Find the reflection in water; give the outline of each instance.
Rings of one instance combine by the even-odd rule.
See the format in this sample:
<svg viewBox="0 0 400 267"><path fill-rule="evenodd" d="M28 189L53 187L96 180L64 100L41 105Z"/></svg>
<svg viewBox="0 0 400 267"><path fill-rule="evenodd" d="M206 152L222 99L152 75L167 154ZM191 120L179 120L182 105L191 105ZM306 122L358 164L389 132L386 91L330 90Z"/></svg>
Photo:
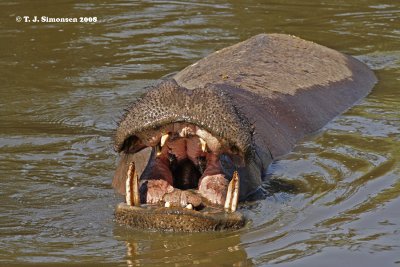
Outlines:
<svg viewBox="0 0 400 267"><path fill-rule="evenodd" d="M173 264L179 262L188 265L218 265L241 266L249 266L253 264L249 260L245 251L240 244L240 235L234 232L216 233L205 233L183 234L149 232L145 233L117 225L114 230L114 237L118 240L123 240L126 245L126 262L128 266L146 265L169 264Z"/></svg>
<svg viewBox="0 0 400 267"><path fill-rule="evenodd" d="M208 1L203 3L168 1L88 1L84 2L11 0L0 2L0 57L0 171L1 175L0 200L0 265L31 263L75 263L83 265L100 262L115 265L185 265L192 264L223 265L264 265L270 263L280 263L284 266L335 266L339 265L366 266L389 266L399 264L400 148L400 103L399 4L394 1L293 1ZM243 204L242 210L251 220L244 229L231 232L190 234L154 233L140 232L116 225L113 219L114 206L122 200L110 188L116 157L112 150L113 130L124 107L143 92L143 88L154 83L156 79L179 70L211 52L261 32L276 32L293 34L356 56L375 70L380 82L369 96L345 114L337 118L318 133L305 139L289 154L272 164L269 171L272 178L295 184L299 188L296 194L279 192L262 201ZM17 23L14 18L19 15L47 15L65 17L98 16L100 22L91 24L35 24Z"/></svg>

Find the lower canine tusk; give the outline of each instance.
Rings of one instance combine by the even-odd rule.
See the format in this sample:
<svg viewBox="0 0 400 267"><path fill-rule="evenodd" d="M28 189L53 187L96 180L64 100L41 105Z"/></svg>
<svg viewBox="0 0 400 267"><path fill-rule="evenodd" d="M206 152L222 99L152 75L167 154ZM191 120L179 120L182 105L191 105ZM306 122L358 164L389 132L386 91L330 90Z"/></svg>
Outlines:
<svg viewBox="0 0 400 267"><path fill-rule="evenodd" d="M239 196L239 189L240 179L239 175L237 171L235 171L229 184L225 203L224 208L228 211L235 212L237 208L238 204Z"/></svg>
<svg viewBox="0 0 400 267"><path fill-rule="evenodd" d="M140 206L139 187L139 181L138 176L135 169L135 165L134 162L131 162L128 169L126 183L126 202L128 206Z"/></svg>

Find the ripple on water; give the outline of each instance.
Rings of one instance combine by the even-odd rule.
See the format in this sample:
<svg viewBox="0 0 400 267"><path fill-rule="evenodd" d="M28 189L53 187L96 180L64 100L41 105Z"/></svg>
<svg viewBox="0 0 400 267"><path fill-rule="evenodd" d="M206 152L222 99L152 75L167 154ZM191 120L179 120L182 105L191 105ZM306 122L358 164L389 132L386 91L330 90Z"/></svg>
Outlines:
<svg viewBox="0 0 400 267"><path fill-rule="evenodd" d="M391 250L398 248L392 235L396 230L393 224L387 227L378 227L381 223L377 214L386 214L394 202L399 202L400 190L398 155L394 150L396 141L393 137L393 133L400 133L399 117L390 124L375 115L380 112L381 106L367 101L329 124L316 136L305 139L297 145L294 151L272 164L270 168L271 178L285 180L296 185L299 191L297 195L289 195L285 198L280 198L281 193L276 194L275 201L270 199L249 209L250 218L254 218L255 224L243 235L243 239L256 263L267 262L272 263L287 262L315 254L328 247L345 247L370 251ZM380 230L376 231L377 226Z"/></svg>
<svg viewBox="0 0 400 267"><path fill-rule="evenodd" d="M28 1L1 1L0 5L5 17L0 30L2 59L1 63L0 170L2 180L0 191L0 263L59 263L87 265L96 262L124 265L261 265L280 263L284 266L318 266L323 265L386 266L398 260L399 241L400 172L399 49L398 4L372 0L343 2L294 1L289 0L278 3L258 1L203 2L185 1L129 1L122 0L80 3L40 1L33 4ZM251 220L245 228L235 231L216 233L184 234L141 232L117 225L113 220L114 205L122 200L112 190L110 184L116 158L112 150L113 130L123 109L157 79L186 67L211 52L262 32L290 33L350 54L363 54L356 56L375 70L380 81L366 100L337 118L318 133L300 142L294 151L271 165L270 178L285 180L298 186L297 192L276 192L263 201L243 204L243 211ZM62 13L69 16L98 16L99 22L88 24L16 24L15 15L39 9L44 15Z"/></svg>

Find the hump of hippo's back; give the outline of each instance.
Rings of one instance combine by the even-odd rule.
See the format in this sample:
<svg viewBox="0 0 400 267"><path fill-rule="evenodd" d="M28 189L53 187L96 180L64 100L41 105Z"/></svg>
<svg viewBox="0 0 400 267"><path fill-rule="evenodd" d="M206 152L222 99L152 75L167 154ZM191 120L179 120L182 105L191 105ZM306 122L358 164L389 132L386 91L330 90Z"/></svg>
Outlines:
<svg viewBox="0 0 400 267"><path fill-rule="evenodd" d="M298 139L309 133L319 129L334 117L348 108L356 101L368 94L376 82L375 76L368 67L354 58L320 45L292 36L281 34L259 34L245 41L220 50L189 66L174 76L178 84L189 89L208 87L224 90L233 98L236 104L255 125L255 141L257 145L269 150L274 158L287 153Z"/></svg>

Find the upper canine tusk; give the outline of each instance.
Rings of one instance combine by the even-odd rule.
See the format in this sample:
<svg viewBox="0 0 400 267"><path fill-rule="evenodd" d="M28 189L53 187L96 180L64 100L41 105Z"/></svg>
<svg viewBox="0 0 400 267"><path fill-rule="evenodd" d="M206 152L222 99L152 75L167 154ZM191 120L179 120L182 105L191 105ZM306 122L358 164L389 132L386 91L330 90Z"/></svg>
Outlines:
<svg viewBox="0 0 400 267"><path fill-rule="evenodd" d="M169 136L168 134L164 134L166 135L162 135L161 140L161 146L162 148L165 144L165 143L167 140Z"/></svg>
<svg viewBox="0 0 400 267"><path fill-rule="evenodd" d="M203 152L206 152L207 148L207 144L205 140L201 138L199 138L201 144L201 148Z"/></svg>
<svg viewBox="0 0 400 267"><path fill-rule="evenodd" d="M140 206L139 185L139 179L135 169L135 163L131 162L128 169L126 183L126 202L128 206Z"/></svg>

